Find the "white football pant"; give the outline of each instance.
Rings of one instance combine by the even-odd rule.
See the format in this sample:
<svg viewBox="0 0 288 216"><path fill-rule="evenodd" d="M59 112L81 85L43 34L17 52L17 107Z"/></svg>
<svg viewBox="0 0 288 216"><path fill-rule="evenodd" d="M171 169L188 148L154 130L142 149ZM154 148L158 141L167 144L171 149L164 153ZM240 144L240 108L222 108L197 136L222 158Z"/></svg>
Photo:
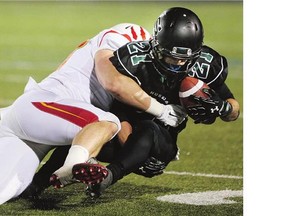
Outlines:
<svg viewBox="0 0 288 216"><path fill-rule="evenodd" d="M10 199L19 195L23 192L32 180L39 163L42 158L38 158L36 154L23 140L28 140L37 144L42 144L50 146L71 145L73 139L80 130L89 123L101 121L109 121L117 124L119 131L121 127L119 119L113 114L102 110L76 97L69 96L65 91L64 87L59 86L59 94L38 87L36 83L34 87L32 82L31 88L22 95L9 107L1 111L0 130L0 205ZM54 90L58 87L54 85Z"/></svg>
<svg viewBox="0 0 288 216"><path fill-rule="evenodd" d="M11 199L20 195L30 183L39 164L39 160L36 154L25 143L12 133L9 129L4 127L0 125L0 162L1 166L0 175L0 205Z"/></svg>

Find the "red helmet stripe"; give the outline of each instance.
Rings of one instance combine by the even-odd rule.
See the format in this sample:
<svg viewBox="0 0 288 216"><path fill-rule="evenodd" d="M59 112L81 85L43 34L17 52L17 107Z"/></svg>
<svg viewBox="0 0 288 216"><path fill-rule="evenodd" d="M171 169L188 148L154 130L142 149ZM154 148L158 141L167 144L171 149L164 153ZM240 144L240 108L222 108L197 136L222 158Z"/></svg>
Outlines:
<svg viewBox="0 0 288 216"><path fill-rule="evenodd" d="M110 33L114 33L119 34L123 36L130 42L132 41L131 37L129 35L125 34L121 34L113 30L109 30L111 31L107 31L102 37L99 45L100 46L105 36Z"/></svg>
<svg viewBox="0 0 288 216"><path fill-rule="evenodd" d="M135 31L133 25L131 28L131 33L133 37L134 41L135 40L137 39L137 35Z"/></svg>
<svg viewBox="0 0 288 216"><path fill-rule="evenodd" d="M146 34L143 28L141 26L140 29L140 33L143 40L146 40Z"/></svg>

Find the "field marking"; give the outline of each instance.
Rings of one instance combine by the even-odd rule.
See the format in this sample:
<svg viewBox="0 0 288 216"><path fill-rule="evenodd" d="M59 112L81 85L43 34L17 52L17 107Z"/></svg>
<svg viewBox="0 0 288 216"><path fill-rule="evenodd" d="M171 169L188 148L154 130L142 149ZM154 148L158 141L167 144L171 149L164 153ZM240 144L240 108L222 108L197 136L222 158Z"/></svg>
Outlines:
<svg viewBox="0 0 288 216"><path fill-rule="evenodd" d="M1 99L0 97L0 108L3 108L8 106L12 104L15 100L16 99L12 100L14 99Z"/></svg>
<svg viewBox="0 0 288 216"><path fill-rule="evenodd" d="M243 190L234 191L232 190L222 190L220 191L214 191L198 192L192 193L174 194L166 195L157 197L156 200L165 202L176 203L184 204L201 206L205 205L213 205L230 204L234 204L238 202L234 201L229 198L239 197L243 197Z"/></svg>
<svg viewBox="0 0 288 216"><path fill-rule="evenodd" d="M39 70L49 69L53 70L58 66L59 62L55 61L49 61L51 62L43 61L6 61L0 60L0 69L3 70L11 70L15 69L26 70L38 69Z"/></svg>
<svg viewBox="0 0 288 216"><path fill-rule="evenodd" d="M9 74L5 75L7 74L3 75L0 78L0 80L5 82L12 83L18 83L22 84L23 83L27 83L29 78L29 75L23 75Z"/></svg>
<svg viewBox="0 0 288 216"><path fill-rule="evenodd" d="M225 175L213 174L197 173L185 172L169 171L164 171L164 174L173 175L187 175L201 177L216 178L220 178L237 179L243 179L243 177L241 176ZM46 163L42 161L40 164L43 165Z"/></svg>
<svg viewBox="0 0 288 216"><path fill-rule="evenodd" d="M243 179L243 177L241 176L225 175L213 174L197 173L185 172L169 171L164 171L164 174L177 175L187 175L201 177L217 178L221 178L236 179Z"/></svg>

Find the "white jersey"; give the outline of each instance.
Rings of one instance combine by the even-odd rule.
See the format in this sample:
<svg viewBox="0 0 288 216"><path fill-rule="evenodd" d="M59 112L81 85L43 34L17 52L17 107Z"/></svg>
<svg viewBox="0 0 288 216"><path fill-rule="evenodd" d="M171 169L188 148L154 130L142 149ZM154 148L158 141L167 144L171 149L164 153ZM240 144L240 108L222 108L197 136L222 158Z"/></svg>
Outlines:
<svg viewBox="0 0 288 216"><path fill-rule="evenodd" d="M137 40L146 40L150 39L150 35L147 30L137 25L128 23L124 23L102 31L91 39L81 43L75 51L71 53L61 66L39 85L45 87L49 81L47 80L56 79L69 89L67 93L76 98L92 104L103 110L108 111L111 105L113 99L112 95L103 88L97 79L94 64L95 53L100 50L104 49L115 50L129 42ZM56 86L53 83L53 88ZM57 89L53 90L57 92Z"/></svg>
<svg viewBox="0 0 288 216"><path fill-rule="evenodd" d="M104 49L108 49L113 51L124 45L130 41L150 39L150 34L140 26L133 24L126 23L117 25L109 29L104 30L91 39L81 43L54 72L38 84L31 78L25 87L24 94L17 98L9 109L2 116L2 124L11 129L19 139L50 145L65 145L69 144L80 129L92 121L106 121L115 122L120 130L120 123L118 118L109 111L113 101L112 95L101 86L96 76L94 59L97 51ZM38 128L46 128L39 132ZM32 120L30 116L34 117Z"/></svg>
<svg viewBox="0 0 288 216"><path fill-rule="evenodd" d="M92 122L105 121L113 122L118 125L118 131L121 128L119 119L114 114L107 112L113 101L113 97L107 92L103 88L96 77L94 62L94 58L97 51L103 49L115 50L131 41L138 40L147 40L151 37L146 30L137 25L131 24L120 24L101 32L93 38L82 43L63 63L58 69L38 84L31 77L25 88L24 94L17 98L10 107L1 110L0 131L0 164L10 164L4 167L0 175L0 205L8 200L21 194L31 181L39 163L53 146L66 145L71 145L73 139L84 126Z"/></svg>

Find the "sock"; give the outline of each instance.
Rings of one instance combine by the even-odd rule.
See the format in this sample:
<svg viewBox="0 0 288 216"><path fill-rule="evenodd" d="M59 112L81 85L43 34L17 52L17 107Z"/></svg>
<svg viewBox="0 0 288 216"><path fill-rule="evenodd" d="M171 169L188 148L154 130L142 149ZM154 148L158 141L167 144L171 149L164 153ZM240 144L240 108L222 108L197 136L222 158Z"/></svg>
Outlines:
<svg viewBox="0 0 288 216"><path fill-rule="evenodd" d="M113 163L110 164L106 166L108 170L109 169L110 170L113 175L112 174L113 178L111 185L112 184L113 184L119 180L122 179L125 174L125 172L123 167L120 163L118 164L119 163L111 164Z"/></svg>
<svg viewBox="0 0 288 216"><path fill-rule="evenodd" d="M87 161L89 158L89 151L85 148L79 145L72 145L69 151L63 166L72 166L78 163L82 163Z"/></svg>
<svg viewBox="0 0 288 216"><path fill-rule="evenodd" d="M63 166L54 172L58 177L62 185L64 185L64 186L73 182L72 177L73 179L72 169L75 164L79 163L83 163L87 161L89 157L89 151L85 148L79 145L72 145L67 156Z"/></svg>

